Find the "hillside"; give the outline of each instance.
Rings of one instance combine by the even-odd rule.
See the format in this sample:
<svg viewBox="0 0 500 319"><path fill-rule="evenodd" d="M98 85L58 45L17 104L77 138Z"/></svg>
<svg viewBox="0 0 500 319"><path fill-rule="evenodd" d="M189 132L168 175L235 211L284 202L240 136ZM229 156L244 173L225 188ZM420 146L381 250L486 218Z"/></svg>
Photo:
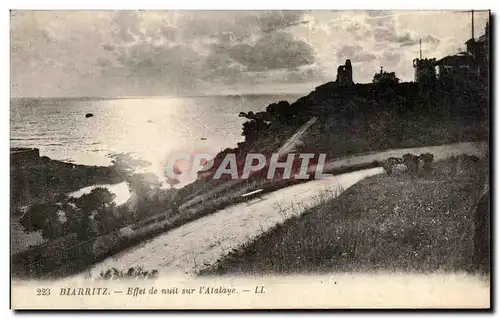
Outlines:
<svg viewBox="0 0 500 319"><path fill-rule="evenodd" d="M331 81L318 87L312 92L292 103L282 101L268 105L265 112L239 114L247 119L242 131L245 141L238 144L237 148L224 150L216 156L214 168L206 174L209 178L226 154L235 153L239 163L243 163L247 153L258 152L268 155L276 151L306 122L314 116L319 120L302 136L301 145L294 151L308 153L327 153L327 159L393 148L401 148L454 143L464 141L473 141L488 140L489 93L484 83L466 82L436 82L431 85L422 85L415 83L385 84L358 84L342 87ZM223 175L220 181L200 177L196 182L180 190L180 195L185 201L218 185L226 183ZM255 175L254 180L261 178Z"/></svg>

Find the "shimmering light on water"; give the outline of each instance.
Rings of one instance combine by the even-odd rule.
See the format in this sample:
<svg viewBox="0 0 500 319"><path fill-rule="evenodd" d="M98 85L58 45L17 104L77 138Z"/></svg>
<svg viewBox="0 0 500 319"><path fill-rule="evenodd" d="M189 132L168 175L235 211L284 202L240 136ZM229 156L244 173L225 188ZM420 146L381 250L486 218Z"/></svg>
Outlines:
<svg viewBox="0 0 500 319"><path fill-rule="evenodd" d="M40 148L41 155L61 160L71 161L78 164L97 165L111 165L109 155L119 153L130 153L153 164L147 169L160 177L164 176L164 164L168 156L174 152L203 152L214 154L227 147L235 147L237 143L244 139L241 135L244 118L237 117L240 111L263 111L269 103L281 100L295 101L298 96L256 95L248 96L195 97L191 98L143 98L104 100L42 99L25 101L11 100L11 147L35 147ZM86 118L86 113L93 113L94 117Z"/></svg>
<svg viewBox="0 0 500 319"><path fill-rule="evenodd" d="M100 187L105 188L115 195L114 203L117 205L122 205L130 198L131 194L130 190L126 182L116 184L96 185L80 189L74 192L68 194L69 197L73 197L77 198L82 196L82 195L90 193L94 189Z"/></svg>

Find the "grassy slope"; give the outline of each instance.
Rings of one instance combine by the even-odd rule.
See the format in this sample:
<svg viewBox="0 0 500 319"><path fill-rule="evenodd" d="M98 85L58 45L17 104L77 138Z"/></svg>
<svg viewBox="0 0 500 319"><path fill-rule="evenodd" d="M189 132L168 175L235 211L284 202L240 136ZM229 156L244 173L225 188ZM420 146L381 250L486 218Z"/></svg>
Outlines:
<svg viewBox="0 0 500 319"><path fill-rule="evenodd" d="M406 271L469 270L473 252L473 200L470 195L476 192L476 176L472 171L462 174L450 174L443 170L435 176L413 178L406 175L391 176L383 175L368 178L348 190L337 199L327 201L303 215L289 220L263 235L255 241L228 256L212 267L201 272L201 274L250 274L345 271L401 270Z"/></svg>
<svg viewBox="0 0 500 319"><path fill-rule="evenodd" d="M266 130L258 125L243 130L245 142L228 152L244 154L257 152L266 154L275 152L308 120L314 116L318 118L317 122L301 137L302 145L296 147L295 152L312 153L326 153L328 160L346 156L389 149L448 144L460 142L487 140L489 133L487 89L481 83L438 83L429 87L422 87L415 83L403 83L393 86L366 84L358 84L351 87L337 87L334 83L330 82L316 88L313 92L299 99L290 105L286 103L272 112L274 103L268 106L262 117L274 119ZM186 202L200 194L209 193L225 181L204 180L200 179L182 190ZM215 196L225 196L224 192Z"/></svg>
<svg viewBox="0 0 500 319"><path fill-rule="evenodd" d="M298 128L301 122L308 120L312 116L318 116L318 121L302 138L304 145L296 151L320 153L325 151L328 159L390 148L442 144L470 140L483 140L487 134L487 122L479 115L465 116L456 110L461 110L460 105L468 105L462 99L470 95L476 109L480 109L483 103L472 98L478 95L470 94L451 94L451 102L442 104L447 111L439 116L436 108L429 112L431 103L427 103L419 94L418 88L414 83L386 88L369 85L358 85L352 88L339 89L327 86L319 89L289 106L283 112L294 118L301 119L297 123L288 120L283 123L278 121L272 125L271 130L263 131L257 130L259 137L240 152L244 154L248 152L272 152L279 148ZM152 236L215 211L228 205L240 201L240 194L257 187L268 186L264 180L257 183L228 188L224 191L213 193L210 199L201 202L200 207L182 207L181 213L165 224L157 225L156 230L149 234ZM178 192L185 202L198 194L204 194L213 190L224 181L210 181L200 180ZM431 99L432 103L441 105L442 90L437 90L435 95L439 98ZM451 109L457 112L454 116L447 116ZM157 207L161 212L164 207Z"/></svg>

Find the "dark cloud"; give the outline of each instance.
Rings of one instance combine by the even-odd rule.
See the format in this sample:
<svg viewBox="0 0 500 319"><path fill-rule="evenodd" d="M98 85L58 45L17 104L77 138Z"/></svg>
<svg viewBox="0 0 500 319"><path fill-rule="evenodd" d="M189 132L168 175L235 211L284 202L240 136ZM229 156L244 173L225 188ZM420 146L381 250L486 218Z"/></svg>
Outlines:
<svg viewBox="0 0 500 319"><path fill-rule="evenodd" d="M244 12L226 16L221 12L214 12L215 17L211 17L201 12L197 12L196 18L191 17L180 19L175 28L165 23L147 30L140 28L140 12L117 12L113 19L112 42L103 45L104 49L113 53L115 57L111 60L101 59L98 63L102 75L144 80L135 82L148 85L152 82L165 84L166 88L176 91L190 89L200 81L231 84L243 82L252 83L267 76L268 71L283 69L291 71L294 81L302 78L306 80L318 74L308 71L301 77L298 67L314 63L315 59L313 50L307 42L295 39L291 34L282 30L302 23L303 12L295 11L272 11L268 12L248 13ZM191 45L197 41L209 41L205 44L197 42L201 52ZM256 42L249 42L252 36L256 38ZM236 24L235 18L241 23Z"/></svg>
<svg viewBox="0 0 500 319"><path fill-rule="evenodd" d="M389 64L387 65L393 66L397 65L400 61L402 56L401 53L388 51L385 51L382 56L382 61L383 59L384 64Z"/></svg>
<svg viewBox="0 0 500 319"><path fill-rule="evenodd" d="M381 26L375 27L373 31L372 32L374 40L378 42L385 42L387 41L392 42L397 36L395 27L392 25L383 25Z"/></svg>
<svg viewBox="0 0 500 319"><path fill-rule="evenodd" d="M102 46L104 50L109 51L113 51L115 47L113 46L115 45L109 44L105 44Z"/></svg>
<svg viewBox="0 0 500 319"><path fill-rule="evenodd" d="M247 67L249 71L254 71L278 69L293 69L305 65L309 65L315 62L314 52L312 48L307 42L299 40L295 40L291 34L284 32L274 32L274 33L263 36L253 45L245 44L241 44L231 47L229 51L230 57L241 64Z"/></svg>
<svg viewBox="0 0 500 319"><path fill-rule="evenodd" d="M384 17L391 16L391 12L390 11L382 10L367 10L366 12L369 17Z"/></svg>
<svg viewBox="0 0 500 319"><path fill-rule="evenodd" d="M419 44L420 40L421 39L413 35L409 32L407 32L401 35L396 35L391 37L390 36L388 40L392 42L399 43L401 47L406 47L415 45ZM440 41L439 39L431 35L429 35L421 40L424 43L430 44L435 47Z"/></svg>
<svg viewBox="0 0 500 319"><path fill-rule="evenodd" d="M373 60L377 57L373 54L364 50L360 45L346 45L337 51L337 59L343 61L346 59L352 59L350 60L354 63L359 62L368 62Z"/></svg>
<svg viewBox="0 0 500 319"><path fill-rule="evenodd" d="M406 16L415 17L406 12L374 11L353 13L320 11L311 12L293 11L104 11L96 12L68 11L11 11L11 82L18 88L16 94L30 95L101 94L145 94L149 92L169 94L181 91L190 91L204 84L209 91L213 84L238 84L287 83L315 81L322 78L322 71L333 74L337 65L349 58L355 63L360 62L355 68L356 78L370 78L378 64L396 67L412 78L413 70L411 61L418 52L418 43L421 36L423 51L427 54L438 57L453 51L463 42L457 40L463 31L455 28L457 15L451 15L445 28L428 26L444 13L422 14L423 20L413 18L406 20ZM50 74L50 81L45 81L47 74Z"/></svg>
<svg viewBox="0 0 500 319"><path fill-rule="evenodd" d="M282 30L296 25L306 24L310 22L302 19L304 12L302 11L269 11L258 17L258 21L262 31L266 33Z"/></svg>
<svg viewBox="0 0 500 319"><path fill-rule="evenodd" d="M344 27L345 32L350 35L351 39L358 41L362 41L367 38L372 36L371 35L371 28L367 28L366 24L353 20L354 21L349 21L345 23L343 29Z"/></svg>
<svg viewBox="0 0 500 319"><path fill-rule="evenodd" d="M378 25L374 25L372 32L374 40L378 43L391 43L398 44L402 47L408 47L418 45L420 40L415 34L410 31L401 30L397 27L397 23L392 16L388 16L385 20L383 24ZM435 37L431 35L429 35L421 41L432 44L434 47L441 41Z"/></svg>
<svg viewBox="0 0 500 319"><path fill-rule="evenodd" d="M392 12L388 11L378 11L372 10L374 11L367 11L367 16L364 20L365 23L374 28L381 27L386 27L389 25L393 25L395 21Z"/></svg>
<svg viewBox="0 0 500 319"><path fill-rule="evenodd" d="M197 15L195 19L186 19L181 21L178 27L185 40L190 40L195 38L206 37L215 39L221 43L229 43L244 42L250 38L268 33L278 32L295 26L310 23L303 18L305 11L276 11L232 11L228 12L220 11L212 11L210 15Z"/></svg>
<svg viewBox="0 0 500 319"><path fill-rule="evenodd" d="M246 67L237 62L230 57L228 52L229 48L224 45L214 45L211 54L204 59L201 71L200 78L207 81L216 81L219 83L225 83L230 84L234 82L240 82L244 80L246 71Z"/></svg>
<svg viewBox="0 0 500 319"><path fill-rule="evenodd" d="M135 37L141 33L139 28L140 22L140 12L136 11L116 11L112 19L112 25L113 27L111 31L112 40L119 43L126 42L130 42L134 41Z"/></svg>
<svg viewBox="0 0 500 319"><path fill-rule="evenodd" d="M309 67L303 70L298 70L289 72L288 71L284 77L284 81L286 82L293 83L302 83L320 80L324 79L324 75L319 67L315 66L316 67Z"/></svg>
<svg viewBox="0 0 500 319"><path fill-rule="evenodd" d="M168 41L174 41L178 40L179 32L180 31L176 28L171 27L166 25L162 26L161 25L160 31L161 35Z"/></svg>
<svg viewBox="0 0 500 319"><path fill-rule="evenodd" d="M420 40L415 34L410 31L400 29L393 13L389 11L367 11L368 17L364 20L371 28L370 32L373 36L374 40L379 44L384 43L391 43L398 44L402 47L408 47L418 45ZM435 47L439 43L439 39L431 35L421 40L430 43Z"/></svg>
<svg viewBox="0 0 500 319"><path fill-rule="evenodd" d="M147 45L141 45L127 51L127 54L120 56L121 68L125 72L127 77L139 79L147 79L144 84L149 86L148 82L154 81L163 85L163 91L176 92L192 89L195 84L199 76L202 56L187 45L176 45L171 47Z"/></svg>
<svg viewBox="0 0 500 319"><path fill-rule="evenodd" d="M418 39L408 32L404 33L406 34L400 35L394 35L396 36L392 37L392 41L395 42L400 43L401 46L411 46L415 45L419 43L419 39Z"/></svg>
<svg viewBox="0 0 500 319"><path fill-rule="evenodd" d="M211 36L219 32L220 26L220 22L215 21L208 18L200 18L196 19L184 19L180 21L178 28L179 31L182 35L182 39L188 41L195 39L203 38Z"/></svg>
<svg viewBox="0 0 500 319"><path fill-rule="evenodd" d="M418 43L419 39L415 38L413 34L407 31L401 30L398 28L397 23L394 16L391 12L383 11L379 12L373 11L368 11L368 16L372 18L366 18L366 22L372 27L371 33L374 39L378 43L385 43L383 42L397 43L403 46L410 46L414 45Z"/></svg>
<svg viewBox="0 0 500 319"><path fill-rule="evenodd" d="M429 35L422 40L426 42L427 43L429 43L435 46L440 43L440 40L432 35Z"/></svg>
<svg viewBox="0 0 500 319"><path fill-rule="evenodd" d="M315 63L314 51L308 43L297 39L283 30L292 26L303 23L303 12L296 11L246 12L227 13L223 12L212 12L215 16L207 15L203 12L195 12L194 16L179 19L175 27L162 20L157 27L147 28L141 27L141 12L133 11L115 12L112 19L111 36L108 43L102 45L103 50L113 54L110 58L100 58L96 64L98 72L105 77L121 78L142 92L145 85L149 93L156 86L160 90L177 92L191 89L201 81L226 84L241 83L251 83L267 77L266 73L272 70L285 69L291 71L295 80L300 78L298 67ZM315 74L305 71L303 79L308 79Z"/></svg>
<svg viewBox="0 0 500 319"><path fill-rule="evenodd" d="M121 50L115 50L120 71L132 77L164 74L166 78L176 76L176 84L193 81L191 76L195 75L204 80L215 78L219 81L230 82L249 78L238 73L265 71L279 69L291 69L314 63L314 52L307 42L294 39L292 35L282 30L306 22L302 20L304 11L269 11L267 12L240 12L228 15L223 12L210 12L216 16L206 15L199 11L194 18L181 19L175 28L167 25L160 26L157 30L151 30L146 34L136 27L138 23L139 12L120 12L115 15L113 32L115 41L122 43ZM204 47L208 55L199 55L186 44L201 39L211 39L216 42ZM152 40L160 37L165 41L160 45L155 45ZM257 36L257 41L253 44L248 43L252 36ZM117 45L107 44L105 49L110 50ZM110 66L116 67L115 63Z"/></svg>

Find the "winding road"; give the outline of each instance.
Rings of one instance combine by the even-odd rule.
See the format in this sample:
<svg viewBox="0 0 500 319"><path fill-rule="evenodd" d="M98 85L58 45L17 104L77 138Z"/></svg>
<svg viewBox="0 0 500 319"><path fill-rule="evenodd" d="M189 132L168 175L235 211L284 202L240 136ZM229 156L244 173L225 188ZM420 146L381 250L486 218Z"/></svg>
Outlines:
<svg viewBox="0 0 500 319"><path fill-rule="evenodd" d="M313 181L285 188L263 195L262 199L257 199L232 206L188 223L152 239L130 248L91 267L90 271L93 276L99 275L100 271L115 267L119 269L126 269L133 266L141 266L149 270L156 269L163 275L180 274L194 274L199 270L213 264L232 250L258 236L279 223L293 216L302 214L306 209L316 205L318 201L338 196L342 192L362 179L384 172L383 168L373 168L330 177L326 179ZM376 160L382 160L392 156L401 156L408 152L418 154L425 152L432 152L436 160L441 160L457 154L484 155L488 147L487 143L483 142L476 143L461 143L449 145L392 150L365 155L340 159L327 164L328 168L372 162Z"/></svg>

